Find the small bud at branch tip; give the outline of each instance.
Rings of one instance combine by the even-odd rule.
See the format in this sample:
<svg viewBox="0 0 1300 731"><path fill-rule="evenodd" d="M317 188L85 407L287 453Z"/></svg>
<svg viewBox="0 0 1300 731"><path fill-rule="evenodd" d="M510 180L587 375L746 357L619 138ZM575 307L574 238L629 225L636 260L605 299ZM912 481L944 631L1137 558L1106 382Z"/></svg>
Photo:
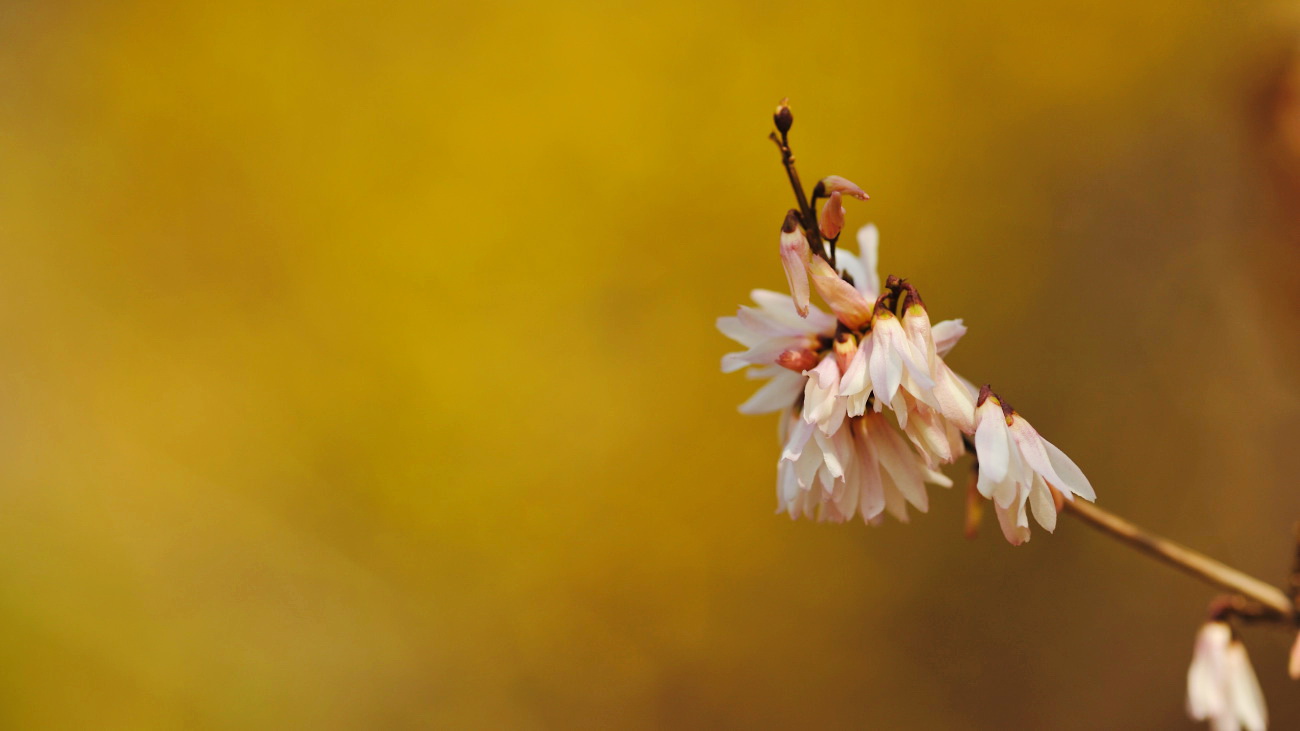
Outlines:
<svg viewBox="0 0 1300 731"><path fill-rule="evenodd" d="M793 116L789 105L788 98L784 98L777 106L774 115L774 122L778 130L783 136L787 134L792 126L793 120Z"/></svg>

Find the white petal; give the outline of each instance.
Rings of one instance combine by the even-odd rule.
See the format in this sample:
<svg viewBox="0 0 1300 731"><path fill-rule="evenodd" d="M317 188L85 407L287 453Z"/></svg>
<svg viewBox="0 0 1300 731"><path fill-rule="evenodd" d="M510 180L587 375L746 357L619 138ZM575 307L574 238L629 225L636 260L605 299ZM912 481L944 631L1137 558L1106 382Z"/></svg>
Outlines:
<svg viewBox="0 0 1300 731"><path fill-rule="evenodd" d="M779 374L761 388L739 407L740 413L753 415L777 412L791 408L804 386L804 377L791 371Z"/></svg>
<svg viewBox="0 0 1300 731"><path fill-rule="evenodd" d="M1036 475L1031 487L1029 496L1030 506L1035 519L1048 533L1053 532L1056 524L1057 514L1055 503L1046 484L1040 475Z"/></svg>
<svg viewBox="0 0 1300 731"><path fill-rule="evenodd" d="M764 289L754 289L750 294L752 300L776 322L784 326L806 333L826 333L833 332L835 325L835 319L814 305L809 305L809 313L806 319L799 316L795 310L794 299L786 294Z"/></svg>
<svg viewBox="0 0 1300 731"><path fill-rule="evenodd" d="M1032 470L1043 477L1049 483L1055 485L1064 483L1062 478L1057 475L1048 458L1043 441L1034 428L1022 417L1014 415L1008 431L1020 455Z"/></svg>
<svg viewBox="0 0 1300 731"><path fill-rule="evenodd" d="M1227 718L1229 714L1226 677L1226 657L1228 645L1231 641L1231 629L1224 623L1215 621L1204 624L1198 632L1195 644L1193 659L1188 671L1187 711L1193 719L1202 721L1214 718Z"/></svg>
<svg viewBox="0 0 1300 731"><path fill-rule="evenodd" d="M981 484L986 478L991 483L1001 482L1007 475L1009 467L1009 451L1010 447L1004 415L1000 407L990 399L978 408L978 424L975 434L976 453L979 464ZM981 487L981 495L990 496Z"/></svg>
<svg viewBox="0 0 1300 731"><path fill-rule="evenodd" d="M822 453L824 463L831 476L837 479L844 476L844 469L840 454L837 454L836 445L833 440L819 432L815 432L814 437Z"/></svg>
<svg viewBox="0 0 1300 731"><path fill-rule="evenodd" d="M947 355L967 331L962 319L940 321L932 326L931 333L936 349L936 353L940 356Z"/></svg>
<svg viewBox="0 0 1300 731"><path fill-rule="evenodd" d="M792 462L800 459L804 448L812 434L815 426L799 417L795 423L788 438L785 443L781 459Z"/></svg>
<svg viewBox="0 0 1300 731"><path fill-rule="evenodd" d="M1089 501L1095 501L1096 497L1095 492L1086 477L1073 461L1058 448L1047 440L1040 438L1050 463L1063 482L1063 484L1054 486L1063 491L1067 490Z"/></svg>
<svg viewBox="0 0 1300 731"><path fill-rule="evenodd" d="M717 318L716 325L718 330L727 337L738 342L748 348L752 347L766 338L761 334L753 331L741 323L739 317L735 316Z"/></svg>
<svg viewBox="0 0 1300 731"><path fill-rule="evenodd" d="M869 362L869 370L878 406L891 403L901 383L902 373L902 358L894 344L895 336L901 338L901 329L893 315L883 315L876 318L872 333L873 346Z"/></svg>
<svg viewBox="0 0 1300 731"><path fill-rule="evenodd" d="M877 449L877 457L885 472L891 477L894 484L907 501L923 512L928 511L928 496L924 487L924 480L919 456L914 453L898 433L888 425L883 417L868 417L873 419L871 430L872 443Z"/></svg>
<svg viewBox="0 0 1300 731"><path fill-rule="evenodd" d="M1227 671L1232 709L1242 726L1249 731L1266 731L1267 721L1267 711L1263 695L1244 646L1238 641L1233 641L1227 652Z"/></svg>
<svg viewBox="0 0 1300 731"><path fill-rule="evenodd" d="M1024 508L1023 504L1018 506L1004 507L995 504L995 512L1005 538L1014 546L1020 545L1030 540L1030 532L1026 523L1022 525L1020 519L1023 514Z"/></svg>
<svg viewBox="0 0 1300 731"><path fill-rule="evenodd" d="M858 289L869 299L875 300L879 295L880 285L877 271L879 237L877 227L873 224L868 224L859 229L857 236L857 240L859 247L858 259L863 270L864 276L855 279Z"/></svg>
<svg viewBox="0 0 1300 731"><path fill-rule="evenodd" d="M870 388L871 383L868 365L869 357L873 347L871 338L865 338L860 344L844 373L840 383L840 395L853 395Z"/></svg>
<svg viewBox="0 0 1300 731"><path fill-rule="evenodd" d="M952 370L939 358L935 365L936 383L933 393L940 413L962 431L968 433L975 429L975 395L963 384Z"/></svg>
<svg viewBox="0 0 1300 731"><path fill-rule="evenodd" d="M865 522L870 521L881 515L885 508L885 496L880 474L880 467L866 427L866 420L855 421L854 435L856 439L856 456L860 470L861 496L859 500L859 509Z"/></svg>

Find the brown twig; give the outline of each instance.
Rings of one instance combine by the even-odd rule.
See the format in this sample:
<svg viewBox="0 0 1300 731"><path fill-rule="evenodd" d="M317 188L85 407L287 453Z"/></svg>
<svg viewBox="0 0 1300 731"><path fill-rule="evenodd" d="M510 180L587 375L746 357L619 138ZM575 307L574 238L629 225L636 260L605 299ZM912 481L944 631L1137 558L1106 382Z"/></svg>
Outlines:
<svg viewBox="0 0 1300 731"><path fill-rule="evenodd" d="M1208 583L1239 595L1254 604L1231 603L1223 605L1233 608L1238 615L1258 620L1297 624L1300 619L1292 600L1280 589L1182 545L1147 532L1135 525L1086 501L1076 499L1065 503L1064 510L1098 530Z"/></svg>
<svg viewBox="0 0 1300 731"><path fill-rule="evenodd" d="M772 132L769 137L776 144L782 155L782 163L795 194L801 214L803 227L812 251L834 266L835 264L833 256L828 254L822 241L815 210L808 200L795 166L795 160L786 135Z"/></svg>

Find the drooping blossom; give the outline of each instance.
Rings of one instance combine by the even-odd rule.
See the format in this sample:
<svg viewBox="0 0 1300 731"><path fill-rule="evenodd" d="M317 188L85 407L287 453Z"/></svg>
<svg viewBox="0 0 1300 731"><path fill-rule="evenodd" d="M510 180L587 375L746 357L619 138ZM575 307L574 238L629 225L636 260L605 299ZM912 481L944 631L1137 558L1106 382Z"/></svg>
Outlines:
<svg viewBox="0 0 1300 731"><path fill-rule="evenodd" d="M986 385L980 391L977 404L977 426L974 437L979 464L978 492L992 501L1005 537L1015 546L1028 541L1030 534L1026 503L1039 524L1050 532L1054 530L1057 512L1050 486L1067 500L1076 495L1090 501L1095 499L1095 492L1077 465L1059 449L1038 434L1036 430Z"/></svg>
<svg viewBox="0 0 1300 731"><path fill-rule="evenodd" d="M1265 731L1267 726L1267 711L1261 690L1244 646L1234 635L1232 629L1226 622L1215 620L1203 625L1197 635L1193 657L1188 673L1187 711L1193 720L1209 721L1215 731Z"/></svg>
<svg viewBox="0 0 1300 731"><path fill-rule="evenodd" d="M810 292L807 267L812 256L810 247L804 232L800 229L798 212L793 210L788 213L781 230L780 243L780 256L797 313L805 318L809 312Z"/></svg>
<svg viewBox="0 0 1300 731"><path fill-rule="evenodd" d="M1077 495L1093 500L1092 488L1076 465L993 395L981 394L945 362L946 355L967 330L960 319L933 323L914 285L891 275L883 286L877 272L878 233L874 226L864 226L857 234L860 256L843 249L811 249L800 212L790 211L782 225L780 254L792 296L757 289L752 294L757 307L741 307L736 316L718 319L718 329L747 348L723 357L723 371L747 370L749 377L768 380L740 409L744 413L783 412L777 490L780 513L839 522L858 515L873 524L887 512L906 520L908 504L924 512L929 506L924 484L952 485L938 469L962 456L973 435L979 458L978 494L993 500L1006 539L1017 545L1029 539L1028 512L1050 531L1055 527L1057 500ZM813 197L830 197L820 219L822 237L838 235L844 195L866 199L859 187L836 175L820 181ZM829 314L810 303L814 289L829 308Z"/></svg>

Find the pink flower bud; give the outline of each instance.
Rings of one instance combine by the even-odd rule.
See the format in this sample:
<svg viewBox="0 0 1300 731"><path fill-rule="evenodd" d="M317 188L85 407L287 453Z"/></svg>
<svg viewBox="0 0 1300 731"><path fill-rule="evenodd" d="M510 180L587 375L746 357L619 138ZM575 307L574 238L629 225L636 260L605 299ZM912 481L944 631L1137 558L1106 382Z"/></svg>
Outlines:
<svg viewBox="0 0 1300 731"><path fill-rule="evenodd" d="M838 191L830 194L829 198L823 207L819 219L819 226L822 236L828 239L836 239L844 226L846 212L842 204L842 195Z"/></svg>
<svg viewBox="0 0 1300 731"><path fill-rule="evenodd" d="M840 193L865 201L869 199L868 195L856 184L840 176L833 175L820 180L815 189L815 195L819 196Z"/></svg>
<svg viewBox="0 0 1300 731"><path fill-rule="evenodd" d="M792 348L784 351L778 355L776 363L781 366L797 373L802 373L815 367L819 363L818 355L806 348L796 349Z"/></svg>
<svg viewBox="0 0 1300 731"><path fill-rule="evenodd" d="M808 316L811 293L808 278L807 264L812 255L807 239L799 226L799 213L791 209L783 223L780 241L780 254L783 266L798 314L802 317Z"/></svg>
<svg viewBox="0 0 1300 731"><path fill-rule="evenodd" d="M850 329L859 330L872 319L872 304L851 284L847 282L822 258L814 257L809 266L812 281L818 292L841 322Z"/></svg>
<svg viewBox="0 0 1300 731"><path fill-rule="evenodd" d="M858 345L857 338L851 333L846 332L838 334L832 347L836 356L837 365L843 374L847 370L858 349Z"/></svg>

